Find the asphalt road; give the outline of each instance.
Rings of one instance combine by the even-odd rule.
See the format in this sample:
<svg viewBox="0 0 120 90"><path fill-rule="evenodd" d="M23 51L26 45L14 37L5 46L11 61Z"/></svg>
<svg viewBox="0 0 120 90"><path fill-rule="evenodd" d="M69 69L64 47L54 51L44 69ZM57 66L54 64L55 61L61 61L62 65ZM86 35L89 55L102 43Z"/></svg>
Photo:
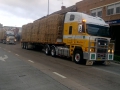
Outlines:
<svg viewBox="0 0 120 90"><path fill-rule="evenodd" d="M42 72L38 69L28 64L21 59L23 58L19 58L17 54L11 53L11 51L8 51L2 48L0 48L0 90L70 90L69 88L61 84L57 81L52 78L46 74Z"/></svg>
<svg viewBox="0 0 120 90"><path fill-rule="evenodd" d="M30 66L31 67L36 68L36 70L38 70L42 73L49 76L51 78L57 82L61 83L59 84L64 86L59 86L65 88L66 89L59 89L61 88L55 89L52 90L65 90L69 89L74 90L119 90L120 88L120 65L116 63L110 63L112 64L108 66L102 65L98 65L88 66L76 64L73 62L67 59L60 58L56 58L49 56L47 56L42 52L30 50L21 49L21 48L20 44L14 45L10 45L0 44L1 49L9 53L14 55L14 57L17 57L21 61L28 64L29 65L28 70ZM19 62L17 65L19 66ZM48 89L44 89L42 90L46 90ZM32 78L34 78L33 76Z"/></svg>

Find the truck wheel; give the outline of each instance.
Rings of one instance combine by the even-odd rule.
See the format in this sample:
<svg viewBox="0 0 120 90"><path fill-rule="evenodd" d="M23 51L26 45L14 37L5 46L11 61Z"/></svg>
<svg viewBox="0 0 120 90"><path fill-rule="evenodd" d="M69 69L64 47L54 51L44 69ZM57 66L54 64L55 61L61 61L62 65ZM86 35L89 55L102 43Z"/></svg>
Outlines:
<svg viewBox="0 0 120 90"><path fill-rule="evenodd" d="M48 55L49 55L49 48L47 46L45 49L45 54Z"/></svg>
<svg viewBox="0 0 120 90"><path fill-rule="evenodd" d="M51 52L51 56L54 57L56 56L56 51L54 47L52 47Z"/></svg>
<svg viewBox="0 0 120 90"><path fill-rule="evenodd" d="M80 64L83 60L83 55L81 51L77 50L78 51L75 51L74 55L73 59L74 58L75 63Z"/></svg>

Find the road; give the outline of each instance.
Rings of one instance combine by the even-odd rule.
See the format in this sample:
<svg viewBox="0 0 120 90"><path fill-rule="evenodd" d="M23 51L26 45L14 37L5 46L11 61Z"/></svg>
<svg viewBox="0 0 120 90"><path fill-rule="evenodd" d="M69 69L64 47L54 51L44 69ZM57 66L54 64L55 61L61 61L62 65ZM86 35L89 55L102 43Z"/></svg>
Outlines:
<svg viewBox="0 0 120 90"><path fill-rule="evenodd" d="M42 52L30 50L21 49L21 48L20 44L14 45L10 45L0 44L0 48L5 51L9 53L14 55L14 56L18 58L25 63L26 63L32 67L36 68L36 69L55 80L55 81L60 83L60 85L63 85L65 89L59 89L62 90L69 90L67 89L74 90L119 90L120 88L120 65L116 63L111 63L111 65L110 66L100 65L87 66L83 65L76 64L73 62L67 59L60 58L56 58L49 56L47 56ZM58 89L52 89L55 90L60 90ZM65 88L66 87L68 88Z"/></svg>

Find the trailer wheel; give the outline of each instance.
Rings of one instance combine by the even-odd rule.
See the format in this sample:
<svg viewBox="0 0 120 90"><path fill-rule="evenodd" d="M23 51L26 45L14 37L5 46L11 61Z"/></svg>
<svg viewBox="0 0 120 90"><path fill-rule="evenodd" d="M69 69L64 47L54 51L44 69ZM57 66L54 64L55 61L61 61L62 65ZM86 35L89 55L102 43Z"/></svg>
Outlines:
<svg viewBox="0 0 120 90"><path fill-rule="evenodd" d="M26 47L27 51L29 48L28 47L28 43L26 43Z"/></svg>
<svg viewBox="0 0 120 90"><path fill-rule="evenodd" d="M21 47L23 50L23 43L21 43Z"/></svg>
<svg viewBox="0 0 120 90"><path fill-rule="evenodd" d="M51 52L51 56L54 57L56 56L56 51L54 47L52 47Z"/></svg>
<svg viewBox="0 0 120 90"><path fill-rule="evenodd" d="M49 55L49 48L47 46L45 49L45 54L48 55Z"/></svg>
<svg viewBox="0 0 120 90"><path fill-rule="evenodd" d="M76 50L78 51L75 51L74 55L73 59L74 58L75 63L80 64L83 60L83 56L82 51Z"/></svg>
<svg viewBox="0 0 120 90"><path fill-rule="evenodd" d="M23 48L26 49L26 43L23 43Z"/></svg>

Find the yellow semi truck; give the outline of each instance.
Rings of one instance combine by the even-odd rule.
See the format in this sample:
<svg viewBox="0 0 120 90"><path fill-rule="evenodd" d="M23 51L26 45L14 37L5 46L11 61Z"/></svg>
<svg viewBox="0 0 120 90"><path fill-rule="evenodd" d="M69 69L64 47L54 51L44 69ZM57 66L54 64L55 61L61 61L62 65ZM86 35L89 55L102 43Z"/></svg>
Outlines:
<svg viewBox="0 0 120 90"><path fill-rule="evenodd" d="M83 13L77 12L67 12L64 16L62 15L51 15L40 19L26 25L23 25L22 30L22 35L21 44L22 48L26 49L31 48L42 49L42 47L45 51L46 56L47 55L51 54L50 55L54 57L57 56L61 56L72 57L72 60L76 62L77 64L85 62L87 66L88 65L93 65L93 62L101 62L107 64L105 65L110 64L110 63L113 59L114 55L114 43L111 43L111 41L109 37L109 25L102 19L98 17L94 17Z"/></svg>

